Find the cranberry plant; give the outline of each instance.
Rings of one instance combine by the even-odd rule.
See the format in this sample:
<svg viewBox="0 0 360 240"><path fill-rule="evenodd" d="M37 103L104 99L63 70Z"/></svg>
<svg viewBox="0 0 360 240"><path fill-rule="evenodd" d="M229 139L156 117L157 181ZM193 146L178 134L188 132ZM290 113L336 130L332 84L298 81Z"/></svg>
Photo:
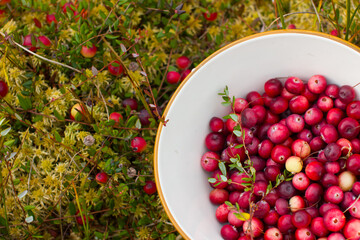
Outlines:
<svg viewBox="0 0 360 240"><path fill-rule="evenodd" d="M345 4L332 1L321 1L301 2L293 0L261 1L165 1L94 0L54 1L0 0L0 207L0 237L6 239L32 239L36 238L55 239L175 239L180 237L164 211L154 185L153 158L153 147L158 123L172 121L161 117L164 108L175 90L193 68L215 51L235 40L259 32L287 27L322 31L336 35L355 44L359 44L358 3L347 0ZM231 159L231 167L246 175L246 185L241 185L253 193L257 186L271 196L272 189L291 176L286 172L280 174L275 185L255 186L256 164L247 161L244 165L235 154ZM219 176L222 182L234 181L227 177L226 167L221 166ZM240 126L235 126L238 137L246 138ZM236 120L237 115L229 115L230 119ZM331 121L337 121L335 112Z"/></svg>

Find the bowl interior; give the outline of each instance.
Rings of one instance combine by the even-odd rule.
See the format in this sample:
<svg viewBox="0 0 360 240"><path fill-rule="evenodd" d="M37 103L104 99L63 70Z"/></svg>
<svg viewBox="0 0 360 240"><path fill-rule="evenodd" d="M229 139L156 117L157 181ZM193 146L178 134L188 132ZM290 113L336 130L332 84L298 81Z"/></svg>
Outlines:
<svg viewBox="0 0 360 240"><path fill-rule="evenodd" d="M220 232L221 224L216 221L215 214L216 206L211 204L208 197L211 189L207 181L209 174L200 167L200 158L206 150L204 143L205 136L209 133L208 121L214 116L221 117L229 113L229 108L221 105L222 100L218 93L223 91L224 87L228 85L231 96L240 97L245 97L249 91L255 91L263 92L263 85L269 78L280 77L297 76L305 81L313 75L318 74L324 75L330 83L345 84L353 86L360 81L360 54L357 48L339 39L325 34L303 31L276 31L268 33L259 34L238 41L223 48L208 58L192 72L175 93L164 113L165 119L169 120L166 126L160 126L155 147L155 173L159 195L166 210L171 220L185 239L221 239Z"/></svg>

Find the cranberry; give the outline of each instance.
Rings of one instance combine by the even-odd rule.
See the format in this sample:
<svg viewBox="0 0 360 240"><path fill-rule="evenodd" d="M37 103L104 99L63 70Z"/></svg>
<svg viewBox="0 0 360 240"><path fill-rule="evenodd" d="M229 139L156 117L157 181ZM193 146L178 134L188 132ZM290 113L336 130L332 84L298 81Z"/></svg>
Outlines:
<svg viewBox="0 0 360 240"><path fill-rule="evenodd" d="M260 143L260 140L259 139L254 137L251 142L252 143L246 144L246 148L248 152L249 155L256 155L258 152L258 147Z"/></svg>
<svg viewBox="0 0 360 240"><path fill-rule="evenodd" d="M351 207L349 210L349 211L351 215L352 216L356 218L360 218L360 201L358 200L353 200L350 205Z"/></svg>
<svg viewBox="0 0 360 240"><path fill-rule="evenodd" d="M285 88L283 88L281 94L281 96L288 100L290 100L297 95L290 92Z"/></svg>
<svg viewBox="0 0 360 240"><path fill-rule="evenodd" d="M149 112L145 109L143 109L139 111L139 115L138 116L142 125L145 126L149 125L150 123L150 116Z"/></svg>
<svg viewBox="0 0 360 240"><path fill-rule="evenodd" d="M267 180L271 181L275 181L278 176L281 172L279 167L275 166L270 166L265 168L265 175L267 179Z"/></svg>
<svg viewBox="0 0 360 240"><path fill-rule="evenodd" d="M307 124L311 126L316 124L320 122L323 118L323 114L321 110L317 108L310 108L310 109L306 111L304 115L304 119Z"/></svg>
<svg viewBox="0 0 360 240"><path fill-rule="evenodd" d="M296 133L300 132L304 129L305 123L304 119L299 115L297 114L292 114L286 118L286 125L291 132Z"/></svg>
<svg viewBox="0 0 360 240"><path fill-rule="evenodd" d="M0 97L3 98L7 95L8 91L8 87L7 83L1 80L0 81Z"/></svg>
<svg viewBox="0 0 360 240"><path fill-rule="evenodd" d="M345 138L349 140L356 138L360 131L360 124L355 119L348 117L340 121L340 122L338 126L338 131L341 137Z"/></svg>
<svg viewBox="0 0 360 240"><path fill-rule="evenodd" d="M267 229L264 234L264 239L267 240L282 240L283 238L282 234L278 228L273 227L268 229Z"/></svg>
<svg viewBox="0 0 360 240"><path fill-rule="evenodd" d="M300 94L302 95L307 98L307 99L309 102L313 102L317 100L318 98L318 94L313 93L309 90L308 85L305 85L305 87L302 93Z"/></svg>
<svg viewBox="0 0 360 240"><path fill-rule="evenodd" d="M347 103L344 103L338 98L334 100L334 105L335 107L345 111L347 106Z"/></svg>
<svg viewBox="0 0 360 240"><path fill-rule="evenodd" d="M305 195L305 199L310 203L308 204L313 204L319 201L320 200L323 193L323 189L320 184L316 183L311 183L307 189L306 188Z"/></svg>
<svg viewBox="0 0 360 240"><path fill-rule="evenodd" d="M357 120L360 120L360 101L354 101L352 102L347 105L346 112L348 116Z"/></svg>
<svg viewBox="0 0 360 240"><path fill-rule="evenodd" d="M229 206L224 203L225 204L221 204L216 210L216 214L215 212L216 219L221 223L223 223L227 222L228 218L228 215L230 211Z"/></svg>
<svg viewBox="0 0 360 240"><path fill-rule="evenodd" d="M285 125L278 123L274 124L268 129L268 130L267 134L269 138L273 143L278 144L282 143L283 142L289 137L290 133L288 129Z"/></svg>
<svg viewBox="0 0 360 240"><path fill-rule="evenodd" d="M244 221L238 218L237 215L240 215L241 216L242 211L240 212L236 210L231 210L228 215L228 222L232 225L236 227L241 227L243 225Z"/></svg>
<svg viewBox="0 0 360 240"><path fill-rule="evenodd" d="M354 183L356 182L356 178L355 174L350 171L344 171L338 176L339 182L339 186L344 192L347 191L351 190L351 187L352 189ZM341 164L340 165L341 167Z"/></svg>
<svg viewBox="0 0 360 240"><path fill-rule="evenodd" d="M272 207L274 207L278 198L279 198L279 196L278 192L276 188L275 188L271 190L270 191L264 198L265 201Z"/></svg>
<svg viewBox="0 0 360 240"><path fill-rule="evenodd" d="M222 132L224 127L224 123L222 119L217 117L213 117L213 119L212 117L209 123L209 126L211 130L211 131L216 132Z"/></svg>
<svg viewBox="0 0 360 240"><path fill-rule="evenodd" d="M286 111L289 105L287 100L283 97L279 96L279 97L274 98L271 102L269 107L271 112L275 114L280 114Z"/></svg>
<svg viewBox="0 0 360 240"><path fill-rule="evenodd" d="M105 184L108 180L108 176L105 172L101 172L97 174L95 178L96 181L100 184Z"/></svg>
<svg viewBox="0 0 360 240"><path fill-rule="evenodd" d="M218 170L218 163L220 159L220 157L217 153L208 151L210 152L206 152L201 158L201 165L204 170L211 172L216 170L217 168Z"/></svg>
<svg viewBox="0 0 360 240"><path fill-rule="evenodd" d="M356 139L353 139L351 140L352 150L353 153L360 153L360 139L354 138Z"/></svg>
<svg viewBox="0 0 360 240"><path fill-rule="evenodd" d="M231 204L236 204L236 203L238 200L241 193L240 191L232 191L231 193L230 191L229 198L229 202L233 203Z"/></svg>
<svg viewBox="0 0 360 240"><path fill-rule="evenodd" d="M327 123L335 126L336 128L340 122L344 117L345 115L343 111L341 109L337 108L334 108L329 110L326 117L326 121Z"/></svg>
<svg viewBox="0 0 360 240"><path fill-rule="evenodd" d="M357 196L360 195L360 182L358 181L356 182L355 182L352 188L352 190L353 194Z"/></svg>
<svg viewBox="0 0 360 240"><path fill-rule="evenodd" d="M308 178L314 181L319 181L321 178L325 173L325 169L322 163L317 161L316 161L308 164L305 169L305 172Z"/></svg>
<svg viewBox="0 0 360 240"><path fill-rule="evenodd" d="M306 190L310 183L310 182L309 178L303 173L301 172L296 174L295 174L293 178L292 177L292 182L295 189L303 191Z"/></svg>
<svg viewBox="0 0 360 240"><path fill-rule="evenodd" d="M227 225L222 226L221 231L221 236L222 236L224 240L237 240L239 236L239 232L237 231L236 227L233 226L229 224L225 224Z"/></svg>
<svg viewBox="0 0 360 240"><path fill-rule="evenodd" d="M268 214L264 217L264 223L270 226L275 226L277 223L279 218L279 214L276 212L278 211L276 211L272 209L273 210L270 210Z"/></svg>
<svg viewBox="0 0 360 240"><path fill-rule="evenodd" d="M324 120L322 120L322 121L312 126L311 130L314 135L319 136L321 135L321 128L326 125L326 121Z"/></svg>
<svg viewBox="0 0 360 240"><path fill-rule="evenodd" d="M321 184L326 188L333 186L337 186L339 184L338 177L335 175L331 173L325 173L321 180Z"/></svg>
<svg viewBox="0 0 360 240"><path fill-rule="evenodd" d="M274 124L279 122L280 120L280 119L279 115L275 114L270 111L267 111L266 114L265 119L265 123Z"/></svg>
<svg viewBox="0 0 360 240"><path fill-rule="evenodd" d="M343 234L339 233L332 233L328 236L327 240L346 240Z"/></svg>
<svg viewBox="0 0 360 240"><path fill-rule="evenodd" d="M334 99L338 98L339 96L339 88L338 86L334 84L330 84L329 86L328 84L325 90L325 95Z"/></svg>
<svg viewBox="0 0 360 240"><path fill-rule="evenodd" d="M286 90L290 92L291 93L295 94L299 94L304 90L305 86L303 82L300 78L296 77L289 77L285 82L285 86Z"/></svg>
<svg viewBox="0 0 360 240"><path fill-rule="evenodd" d="M181 78L180 76L180 81L183 81L185 78L186 80L186 78L191 72L191 70L190 69L186 69L180 72Z"/></svg>
<svg viewBox="0 0 360 240"><path fill-rule="evenodd" d="M296 194L296 190L292 184L291 182L287 181L283 182L278 186L279 195L283 198L288 199L289 199Z"/></svg>
<svg viewBox="0 0 360 240"><path fill-rule="evenodd" d="M265 181L257 181L254 183L253 190L253 191L255 195L260 197L265 196L266 191L267 189L268 183Z"/></svg>
<svg viewBox="0 0 360 240"><path fill-rule="evenodd" d="M76 218L76 220L79 225L84 225L91 219L87 216L83 214L85 213L83 209L81 212L81 214L79 210L77 210L76 214L75 212Z"/></svg>
<svg viewBox="0 0 360 240"><path fill-rule="evenodd" d="M324 196L324 200L331 203L338 204L343 201L344 195L344 194L340 187L336 186L330 186L326 191Z"/></svg>
<svg viewBox="0 0 360 240"><path fill-rule="evenodd" d="M180 80L180 74L178 72L174 71L170 71L167 73L167 77L166 78L168 83L171 84L177 84Z"/></svg>
<svg viewBox="0 0 360 240"><path fill-rule="evenodd" d="M264 84L264 88L265 92L268 96L272 98L276 97L280 95L283 87L281 82L277 79L270 79Z"/></svg>
<svg viewBox="0 0 360 240"><path fill-rule="evenodd" d="M157 191L155 182L153 181L146 181L146 182L143 188L144 192L150 195L155 193Z"/></svg>
<svg viewBox="0 0 360 240"><path fill-rule="evenodd" d="M241 114L241 123L244 127L249 128L254 127L256 125L257 121L257 117L256 113L253 109L249 108L247 108L243 110Z"/></svg>
<svg viewBox="0 0 360 240"><path fill-rule="evenodd" d="M345 192L344 194L344 198L341 204L341 209L344 210L348 209L356 198L354 194L351 192Z"/></svg>
<svg viewBox="0 0 360 240"><path fill-rule="evenodd" d="M293 142L291 147L293 155L301 158L305 158L310 155L311 151L310 145L305 141L301 139L298 139Z"/></svg>
<svg viewBox="0 0 360 240"><path fill-rule="evenodd" d="M108 69L111 74L115 76L120 76L124 71L124 70L120 62L116 60L117 61L114 61L110 64L108 65Z"/></svg>
<svg viewBox="0 0 360 240"><path fill-rule="evenodd" d="M231 175L230 179L232 180L231 186L232 184L236 190L241 190L245 189L245 185L244 187L243 183L249 183L249 181L242 180L249 177L248 176L246 173L235 172Z"/></svg>
<svg viewBox="0 0 360 240"><path fill-rule="evenodd" d="M245 99L241 98L236 98L234 102L234 110L235 112L240 114L244 109L248 107L248 103Z"/></svg>
<svg viewBox="0 0 360 240"><path fill-rule="evenodd" d="M253 202L255 201L255 197L253 193L252 195L250 191L246 191L248 192L242 192L239 197L238 202L240 208L245 209L249 208L249 202ZM250 198L251 195L251 200Z"/></svg>
<svg viewBox="0 0 360 240"><path fill-rule="evenodd" d="M312 218L313 219L319 216L319 210L315 207L307 207L305 210Z"/></svg>
<svg viewBox="0 0 360 240"><path fill-rule="evenodd" d="M302 131L297 134L298 139L301 139L309 143L312 140L313 136L312 132L308 129L303 129Z"/></svg>
<svg viewBox="0 0 360 240"><path fill-rule="evenodd" d="M216 189L218 188L214 189L210 192L209 197L210 201L214 204L220 205L221 204L225 203L229 198L229 194L227 190L223 189Z"/></svg>
<svg viewBox="0 0 360 240"><path fill-rule="evenodd" d="M292 214L291 220L293 224L296 228L303 228L309 226L311 222L311 216L304 210L299 210Z"/></svg>
<svg viewBox="0 0 360 240"><path fill-rule="evenodd" d="M353 101L356 95L355 92L354 88L348 85L344 85L340 87L339 92L339 98L343 103L347 104Z"/></svg>
<svg viewBox="0 0 360 240"><path fill-rule="evenodd" d="M347 159L346 164L346 169L350 171L356 175L360 175L360 154L353 154Z"/></svg>
<svg viewBox="0 0 360 240"><path fill-rule="evenodd" d="M333 108L334 104L332 99L331 98L326 96L323 96L319 98L317 102L317 106L320 110L324 112L328 112L329 110Z"/></svg>
<svg viewBox="0 0 360 240"><path fill-rule="evenodd" d="M141 152L145 150L147 145L146 141L141 137L135 137L131 142L131 146L134 152Z"/></svg>
<svg viewBox="0 0 360 240"><path fill-rule="evenodd" d="M345 216L340 209L329 209L324 215L324 222L325 226L329 231L336 232L340 231L344 226L346 221Z"/></svg>
<svg viewBox="0 0 360 240"><path fill-rule="evenodd" d="M97 48L94 43L93 45L92 43L91 47L89 47L85 45L83 45L80 52L83 57L87 58L91 58L95 56L97 51Z"/></svg>
<svg viewBox="0 0 360 240"><path fill-rule="evenodd" d="M259 237L262 233L264 228L262 221L255 217L254 216L251 220L247 220L243 225L243 231L246 235L255 237Z"/></svg>
<svg viewBox="0 0 360 240"><path fill-rule="evenodd" d="M280 215L284 215L290 213L289 204L288 206L288 201L283 198L278 198L275 203L275 209Z"/></svg>
<svg viewBox="0 0 360 240"><path fill-rule="evenodd" d="M215 183L210 183L210 184L213 188L222 189L226 188L228 185L228 183L222 181L220 176L222 175L221 171L218 169L216 170L211 174L211 178L215 178L216 179ZM245 177L247 175L245 174L241 176Z"/></svg>
<svg viewBox="0 0 360 240"><path fill-rule="evenodd" d="M294 196L289 199L289 205L291 212L296 212L305 208L305 203L304 199L300 196Z"/></svg>
<svg viewBox="0 0 360 240"><path fill-rule="evenodd" d="M337 140L336 145L337 143L340 147L341 149L341 155L345 156L348 155L348 154L351 150L353 148L351 143L348 139L342 138L341 138Z"/></svg>
<svg viewBox="0 0 360 240"><path fill-rule="evenodd" d="M334 142L338 139L338 133L335 127L334 126L329 124L325 124L320 130L320 135L322 139L323 140L328 144Z"/></svg>
<svg viewBox="0 0 360 240"><path fill-rule="evenodd" d="M296 26L294 24L290 24L286 27L289 29L296 29Z"/></svg>
<svg viewBox="0 0 360 240"><path fill-rule="evenodd" d="M260 105L264 105L264 104L263 100L261 96L258 92L254 91L247 93L246 99L250 104L250 106Z"/></svg>
<svg viewBox="0 0 360 240"><path fill-rule="evenodd" d="M326 173L327 172L333 174L335 174L339 172L340 170L340 166L338 162L326 162L324 166L325 166Z"/></svg>
<svg viewBox="0 0 360 240"><path fill-rule="evenodd" d="M312 151L315 152L320 150L324 148L326 144L325 143L321 138L320 136L317 136L312 139L311 140L309 144Z"/></svg>
<svg viewBox="0 0 360 240"><path fill-rule="evenodd" d="M325 220L321 217L317 217L312 220L310 228L311 232L318 237L326 237L329 233L329 232L325 226L324 221Z"/></svg>
<svg viewBox="0 0 360 240"><path fill-rule="evenodd" d="M263 140L258 146L258 152L259 156L265 159L269 157L270 157L274 145L273 144L270 140L266 139L267 140Z"/></svg>
<svg viewBox="0 0 360 240"><path fill-rule="evenodd" d="M324 76L320 75L314 75L309 79L307 84L309 88L310 91L316 94L319 94L325 91L327 86L327 82Z"/></svg>
<svg viewBox="0 0 360 240"><path fill-rule="evenodd" d="M204 12L203 15L206 20L211 22L216 20L218 14L217 13L217 12L210 13L208 12Z"/></svg>
<svg viewBox="0 0 360 240"><path fill-rule="evenodd" d="M128 99L124 99L122 102L122 105L125 109L128 105L130 109L133 110L137 110L138 106L137 101L135 99L131 98L126 98Z"/></svg>
<svg viewBox="0 0 360 240"><path fill-rule="evenodd" d="M286 147L282 145L277 145L272 149L271 154L271 159L275 161L277 163L284 164L289 157L291 156L291 152L290 148Z"/></svg>
<svg viewBox="0 0 360 240"><path fill-rule="evenodd" d="M347 239L359 240L360 238L360 220L358 219L351 219L351 220L347 222L345 226L343 231L346 238Z"/></svg>
<svg viewBox="0 0 360 240"><path fill-rule="evenodd" d="M177 57L176 64L177 65L179 69L185 69L189 67L191 63L190 59L189 58L185 56L182 56L178 58Z"/></svg>
<svg viewBox="0 0 360 240"><path fill-rule="evenodd" d="M341 147L336 143L330 143L325 147L324 152L325 156L328 161L335 161L339 159L341 155Z"/></svg>
<svg viewBox="0 0 360 240"><path fill-rule="evenodd" d="M279 230L283 233L286 233L294 231L296 228L291 221L292 217L291 215L283 215L278 219L278 223L277 226Z"/></svg>
<svg viewBox="0 0 360 240"><path fill-rule="evenodd" d="M299 114L303 114L309 107L309 103L306 97L300 95L292 98L289 102L289 109L290 109L292 113Z"/></svg>
<svg viewBox="0 0 360 240"><path fill-rule="evenodd" d="M225 143L225 139L223 135L219 133L209 133L206 138L205 140L205 144L207 148L211 151L219 151L223 149Z"/></svg>
<svg viewBox="0 0 360 240"><path fill-rule="evenodd" d="M254 213L254 217L256 217L260 219L264 218L269 212L270 210L270 206L266 201L262 200L256 203L256 209Z"/></svg>
<svg viewBox="0 0 360 240"><path fill-rule="evenodd" d="M255 170L260 172L261 171L265 168L266 164L265 160L257 156L251 156L250 159L254 168L255 168Z"/></svg>

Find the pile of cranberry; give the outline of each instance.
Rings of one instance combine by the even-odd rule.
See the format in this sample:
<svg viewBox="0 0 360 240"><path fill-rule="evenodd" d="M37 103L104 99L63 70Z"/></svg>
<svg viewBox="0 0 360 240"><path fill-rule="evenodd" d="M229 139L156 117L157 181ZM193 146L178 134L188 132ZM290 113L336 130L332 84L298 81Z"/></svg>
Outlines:
<svg viewBox="0 0 360 240"><path fill-rule="evenodd" d="M265 93L261 94L255 91L249 92L245 98L236 98L231 105L231 114L224 120L214 116L209 123L211 131L206 137L205 144L208 150L201 158L201 167L210 173L209 183L213 188L209 196L211 203L218 205L215 218L222 224L221 235L226 240L264 239L269 240L294 239L300 240L321 239L335 240L360 239L360 142L359 138L360 128L360 101L355 100L355 92L352 86L345 85L340 87L334 84L329 84L323 75L314 75L306 82L297 77L290 77L283 83L278 79L269 79L264 86ZM242 164L242 168L234 167L235 159ZM287 174L286 178L279 182L280 177ZM251 167L257 171L250 171Z"/></svg>

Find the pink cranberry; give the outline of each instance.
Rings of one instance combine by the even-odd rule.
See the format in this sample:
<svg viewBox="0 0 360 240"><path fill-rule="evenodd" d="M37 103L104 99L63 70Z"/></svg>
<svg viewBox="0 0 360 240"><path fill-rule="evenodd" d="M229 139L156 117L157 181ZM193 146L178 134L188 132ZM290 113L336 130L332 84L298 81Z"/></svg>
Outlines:
<svg viewBox="0 0 360 240"><path fill-rule="evenodd" d="M355 92L354 88L348 85L344 85L340 87L339 92L339 98L343 103L347 104L353 101L356 95Z"/></svg>
<svg viewBox="0 0 360 240"><path fill-rule="evenodd" d="M300 228L295 231L295 239L298 240L314 240L316 239L314 234L313 234L309 228Z"/></svg>
<svg viewBox="0 0 360 240"><path fill-rule="evenodd" d="M244 109L248 107L248 103L245 99L241 98L236 98L234 102L234 108L235 112L240 114Z"/></svg>
<svg viewBox="0 0 360 240"><path fill-rule="evenodd" d="M343 234L339 233L332 233L328 236L327 240L346 240Z"/></svg>
<svg viewBox="0 0 360 240"><path fill-rule="evenodd" d="M323 96L319 98L317 102L317 106L320 110L324 112L328 112L329 110L333 108L334 104L332 99L331 98L326 96Z"/></svg>
<svg viewBox="0 0 360 240"><path fill-rule="evenodd" d="M253 189L254 189L253 191L255 195L261 197L265 195L268 184L266 181L258 181L254 183Z"/></svg>
<svg viewBox="0 0 360 240"><path fill-rule="evenodd" d="M327 123L335 126L336 128L340 122L344 117L345 115L343 111L341 109L337 108L333 108L329 110L326 116L326 121Z"/></svg>
<svg viewBox="0 0 360 240"><path fill-rule="evenodd" d="M228 185L228 183L222 181L220 176L222 175L221 171L218 169L216 170L211 174L211 178L215 178L216 179L215 183L210 183L210 184L213 188L222 189L226 188Z"/></svg>
<svg viewBox="0 0 360 240"><path fill-rule="evenodd" d="M354 194L351 192L345 192L344 194L344 198L341 204L341 209L344 210L348 209L356 198Z"/></svg>
<svg viewBox="0 0 360 240"><path fill-rule="evenodd" d="M341 210L337 209L329 209L324 215L324 222L325 226L329 231L336 232L340 231L344 226L346 221L346 220L345 216Z"/></svg>
<svg viewBox="0 0 360 240"><path fill-rule="evenodd" d="M329 86L328 84L325 90L325 95L334 99L338 98L339 96L339 88L338 86L334 84L330 84Z"/></svg>
<svg viewBox="0 0 360 240"><path fill-rule="evenodd" d="M309 102L306 97L302 96L303 95L299 95L294 97L289 101L289 109L290 109L292 113L299 114L303 114L309 107Z"/></svg>
<svg viewBox="0 0 360 240"><path fill-rule="evenodd" d="M275 210L281 215L285 215L289 213L290 213L290 209L289 206L288 201L283 198L278 198L275 203Z"/></svg>
<svg viewBox="0 0 360 240"><path fill-rule="evenodd" d="M257 201L256 206L257 206L255 211L254 213L254 217L256 217L260 219L262 219L268 214L270 210L270 206L266 201L262 200L258 202Z"/></svg>
<svg viewBox="0 0 360 240"><path fill-rule="evenodd" d="M292 180L293 185L297 190L301 190L302 191L306 190L310 183L310 182L309 178L303 173L302 172L295 174Z"/></svg>
<svg viewBox="0 0 360 240"><path fill-rule="evenodd" d="M305 86L303 82L300 78L296 77L289 77L285 82L285 86L286 90L290 92L291 93L295 94L299 94L304 90Z"/></svg>
<svg viewBox="0 0 360 240"><path fill-rule="evenodd" d="M258 148L258 152L259 156L265 159L269 157L270 157L272 150L274 145L273 144L270 140L266 139L267 140L263 140L259 145Z"/></svg>
<svg viewBox="0 0 360 240"><path fill-rule="evenodd" d="M184 69L188 68L191 64L191 62L189 58L185 56L182 56L178 58L177 57L176 64L177 65L179 69Z"/></svg>
<svg viewBox="0 0 360 240"><path fill-rule="evenodd" d="M290 92L285 88L283 88L281 94L281 96L288 100L290 100L297 95Z"/></svg>
<svg viewBox="0 0 360 240"><path fill-rule="evenodd" d="M293 142L291 147L293 155L302 158L302 159L305 158L310 155L311 151L310 145L304 140L300 139L298 139Z"/></svg>
<svg viewBox="0 0 360 240"><path fill-rule="evenodd" d="M278 123L274 124L269 128L269 129L267 133L268 136L271 141L276 144L279 144L283 142L289 137L290 133L288 129L285 125Z"/></svg>
<svg viewBox="0 0 360 240"><path fill-rule="evenodd" d="M353 149L351 142L349 140L344 138L341 138L337 140L336 144L338 144L340 146L341 150L341 155L345 156L349 154L348 153Z"/></svg>
<svg viewBox="0 0 360 240"><path fill-rule="evenodd" d="M230 211L229 206L224 203L222 204L216 209L216 213L215 214L216 218L220 223L224 223L227 222L228 218L228 215Z"/></svg>
<svg viewBox="0 0 360 240"><path fill-rule="evenodd" d="M356 139L353 139L351 140L352 150L353 153L360 153L360 139L354 138Z"/></svg>
<svg viewBox="0 0 360 240"><path fill-rule="evenodd" d="M297 138L300 139L301 139L309 143L312 140L313 136L312 132L308 129L303 129L302 131L297 134Z"/></svg>
<svg viewBox="0 0 360 240"><path fill-rule="evenodd" d="M296 133L300 132L304 129L305 123L304 119L299 115L297 114L292 114L286 118L286 125L291 132Z"/></svg>
<svg viewBox="0 0 360 240"><path fill-rule="evenodd" d="M313 219L319 216L319 210L315 207L307 207L305 210L312 218Z"/></svg>
<svg viewBox="0 0 360 240"><path fill-rule="evenodd" d="M223 189L214 189L210 192L209 197L210 201L214 204L218 204L216 205L222 204L229 199L229 194L227 190Z"/></svg>
<svg viewBox="0 0 360 240"><path fill-rule="evenodd" d="M216 132L222 132L224 127L224 123L222 119L217 117L212 117L209 123L209 124L211 131Z"/></svg>
<svg viewBox="0 0 360 240"><path fill-rule="evenodd" d="M289 199L289 205L291 212L296 212L305 208L305 203L304 199L300 196L296 195L298 196L294 196Z"/></svg>
<svg viewBox="0 0 360 240"><path fill-rule="evenodd" d="M221 236L222 236L224 240L237 240L239 237L239 233L237 229L233 226L229 224L225 224L227 225L222 226L221 231Z"/></svg>
<svg viewBox="0 0 360 240"><path fill-rule="evenodd" d="M272 124L277 123L281 120L280 119L279 115L275 114L270 111L268 111L266 112L265 121L264 119L265 123L267 123Z"/></svg>
<svg viewBox="0 0 360 240"><path fill-rule="evenodd" d="M270 79L264 84L264 88L265 92L268 96L272 98L276 97L280 95L283 87L281 82L277 79Z"/></svg>
<svg viewBox="0 0 360 240"><path fill-rule="evenodd" d="M264 234L264 239L267 240L283 240L283 238L282 234L278 228L273 227L268 229L267 229Z"/></svg>
<svg viewBox="0 0 360 240"><path fill-rule="evenodd" d="M243 224L245 222L237 217L237 216L241 216L242 211L240 212L239 212L236 210L231 210L228 215L228 222L232 225L238 228L239 226L240 228Z"/></svg>
<svg viewBox="0 0 360 240"><path fill-rule="evenodd" d="M323 119L322 121L312 126L311 130L313 134L317 136L321 136L321 128L326 125L326 121Z"/></svg>
<svg viewBox="0 0 360 240"><path fill-rule="evenodd" d="M352 216L359 219L360 217L360 201L358 200L352 200L354 201L350 203L351 209L350 207L349 212L351 215Z"/></svg>
<svg viewBox="0 0 360 240"><path fill-rule="evenodd" d="M344 197L344 194L340 187L336 186L332 186L328 188L325 193L324 198L325 201L328 202L332 203L337 204L341 203Z"/></svg>
<svg viewBox="0 0 360 240"><path fill-rule="evenodd" d="M357 120L360 120L360 101L354 101L352 102L347 105L346 112L348 116Z"/></svg>
<svg viewBox="0 0 360 240"><path fill-rule="evenodd" d="M343 119L342 119L338 125L338 131L341 137L351 140L355 138L359 134L360 130L360 125L357 120L356 120L352 118L348 117Z"/></svg>
<svg viewBox="0 0 360 240"><path fill-rule="evenodd" d="M351 220L347 222L345 226L343 231L346 238L347 239L355 240L359 240L360 238L360 220L358 219L351 219Z"/></svg>
<svg viewBox="0 0 360 240"><path fill-rule="evenodd" d="M352 191L355 196L356 196L360 195L360 182L358 181L356 182L355 182L352 188Z"/></svg>
<svg viewBox="0 0 360 240"><path fill-rule="evenodd" d="M232 181L231 185L233 185L236 190L241 190L245 189L245 185L244 187L243 183L249 183L249 181L242 180L245 178L248 178L248 175L245 173L236 172L232 174L230 178Z"/></svg>
<svg viewBox="0 0 360 240"><path fill-rule="evenodd" d="M338 162L326 162L324 166L325 166L326 173L327 172L333 174L335 174L339 172L340 170L340 166Z"/></svg>
<svg viewBox="0 0 360 240"><path fill-rule="evenodd" d="M325 77L321 75L314 75L309 79L307 84L309 88L310 91L316 94L319 94L325 91L327 86L327 82Z"/></svg>

